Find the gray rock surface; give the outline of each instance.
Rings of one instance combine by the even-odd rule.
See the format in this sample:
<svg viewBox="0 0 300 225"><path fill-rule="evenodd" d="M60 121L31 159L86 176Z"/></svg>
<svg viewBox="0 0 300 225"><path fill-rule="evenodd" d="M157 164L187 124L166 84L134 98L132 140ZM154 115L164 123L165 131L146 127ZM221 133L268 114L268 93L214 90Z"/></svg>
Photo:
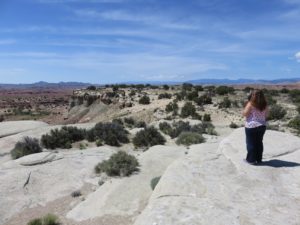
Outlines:
<svg viewBox="0 0 300 225"><path fill-rule="evenodd" d="M86 183L89 183L97 185L98 179L95 175L93 170L95 165L103 160L108 159L111 154L115 152L115 150L107 147L101 147L82 151L80 150L70 150L63 153L64 157L59 160L32 166L22 166L18 163L23 159L5 162L0 167L0 224L2 224L14 215L16 215L24 209L34 207L46 205L46 203L65 196L69 196L73 191L78 190ZM24 185L28 179L30 173L30 178L27 185L24 188Z"/></svg>
<svg viewBox="0 0 300 225"><path fill-rule="evenodd" d="M40 121L9 121L5 122L1 122L0 125L0 138L23 132L29 130L35 129L40 127L44 127L48 126L48 124Z"/></svg>
<svg viewBox="0 0 300 225"><path fill-rule="evenodd" d="M238 224L247 225L279 225L283 224L300 225L300 138L274 131L267 131L265 138L265 162L259 166L246 165L242 160L246 155L244 129L237 129L220 143L219 147L215 144L204 144L192 146L189 155L178 160L168 167L152 195L146 208L133 225L217 225L221 224L230 225Z"/></svg>
<svg viewBox="0 0 300 225"><path fill-rule="evenodd" d="M63 154L59 153L45 152L40 152L42 153L38 153L25 156L20 158L14 161L23 166L31 166L41 164L58 160L63 158Z"/></svg>
<svg viewBox="0 0 300 225"><path fill-rule="evenodd" d="M185 151L184 147L153 146L149 149L138 157L139 162L141 166L138 174L129 177L121 178L115 178L98 188L98 190L88 196L86 200L81 203L73 209L67 214L67 218L80 221L101 217L106 215L115 216L134 216L144 209L152 192L150 184L152 178L162 175L169 164L170 164L175 160L183 156Z"/></svg>

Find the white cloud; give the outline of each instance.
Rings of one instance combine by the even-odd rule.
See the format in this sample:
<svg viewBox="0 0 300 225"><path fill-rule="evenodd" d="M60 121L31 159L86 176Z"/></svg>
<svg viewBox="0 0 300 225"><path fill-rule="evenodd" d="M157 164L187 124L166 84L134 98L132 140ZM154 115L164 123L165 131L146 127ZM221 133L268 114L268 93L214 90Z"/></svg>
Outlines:
<svg viewBox="0 0 300 225"><path fill-rule="evenodd" d="M300 62L300 52L297 52L295 55L296 60L299 62Z"/></svg>

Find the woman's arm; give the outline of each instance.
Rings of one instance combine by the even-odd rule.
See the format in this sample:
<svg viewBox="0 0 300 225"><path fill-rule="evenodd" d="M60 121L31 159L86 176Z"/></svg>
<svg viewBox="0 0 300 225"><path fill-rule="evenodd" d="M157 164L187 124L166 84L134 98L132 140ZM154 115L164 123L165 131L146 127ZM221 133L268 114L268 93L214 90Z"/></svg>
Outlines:
<svg viewBox="0 0 300 225"><path fill-rule="evenodd" d="M248 102L245 107L242 113L244 117L248 117L251 111L251 109L252 107L250 102Z"/></svg>

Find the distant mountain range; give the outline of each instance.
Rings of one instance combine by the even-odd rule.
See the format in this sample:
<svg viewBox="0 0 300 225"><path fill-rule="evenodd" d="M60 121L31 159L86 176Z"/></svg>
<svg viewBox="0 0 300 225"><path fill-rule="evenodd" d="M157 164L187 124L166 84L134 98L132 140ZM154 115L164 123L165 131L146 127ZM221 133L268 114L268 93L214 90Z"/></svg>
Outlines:
<svg viewBox="0 0 300 225"><path fill-rule="evenodd" d="M74 82L67 82L51 83L40 81L40 82L29 84L0 84L0 89L62 89L60 88L69 89L82 88L92 85L88 83Z"/></svg>
<svg viewBox="0 0 300 225"><path fill-rule="evenodd" d="M300 82L300 78L287 78L285 79L281 79L267 80L263 80L245 79L239 79L235 80L227 79L205 79L193 80L187 81L188 83L197 84L211 84L218 85L225 84L229 85L230 84L234 85L245 84L285 84L289 84L297 82Z"/></svg>
<svg viewBox="0 0 300 225"><path fill-rule="evenodd" d="M167 84L175 84L188 83L206 85L230 85L263 84L269 85L284 84L292 84L298 82L300 82L300 78L288 78L284 79L265 80L243 79L239 79L235 80L227 79L205 79L191 80L183 82L166 82L168 81L162 82L161 81L145 82L147 83L158 85ZM51 83L40 81L40 82L29 84L0 84L0 89L40 89L38 88L46 89L44 88L52 89L71 88L69 89L82 88L87 87L91 85L100 85L96 84L77 82L67 82ZM128 84L139 84L144 82L122 82Z"/></svg>

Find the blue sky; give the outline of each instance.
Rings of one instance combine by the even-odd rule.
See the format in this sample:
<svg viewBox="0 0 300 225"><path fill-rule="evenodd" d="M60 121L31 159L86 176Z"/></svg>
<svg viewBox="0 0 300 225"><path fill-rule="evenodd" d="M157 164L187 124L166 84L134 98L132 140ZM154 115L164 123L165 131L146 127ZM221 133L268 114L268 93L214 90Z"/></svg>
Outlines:
<svg viewBox="0 0 300 225"><path fill-rule="evenodd" d="M128 81L181 81L205 78L221 78L236 79L240 78L259 79L272 79L292 77L300 77L300 0L145 0L0 0L0 83L29 83L43 80L48 82L75 81L98 83L118 83Z"/></svg>

